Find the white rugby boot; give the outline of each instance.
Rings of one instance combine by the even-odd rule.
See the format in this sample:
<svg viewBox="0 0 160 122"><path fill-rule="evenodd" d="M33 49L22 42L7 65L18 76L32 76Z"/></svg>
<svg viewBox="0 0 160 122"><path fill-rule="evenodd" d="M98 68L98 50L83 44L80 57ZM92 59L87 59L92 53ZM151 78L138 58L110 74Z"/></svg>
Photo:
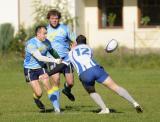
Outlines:
<svg viewBox="0 0 160 122"><path fill-rule="evenodd" d="M107 108L106 107L103 111L103 109L97 114L109 114L110 112L111 111Z"/></svg>
<svg viewBox="0 0 160 122"><path fill-rule="evenodd" d="M133 104L134 108L136 109L137 113L142 113L143 111L142 107L136 102L134 103Z"/></svg>

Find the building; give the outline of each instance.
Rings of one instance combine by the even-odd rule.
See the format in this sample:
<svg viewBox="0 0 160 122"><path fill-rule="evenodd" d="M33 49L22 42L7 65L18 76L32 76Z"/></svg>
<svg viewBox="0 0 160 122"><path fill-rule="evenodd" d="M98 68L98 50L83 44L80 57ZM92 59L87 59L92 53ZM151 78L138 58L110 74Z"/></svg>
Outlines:
<svg viewBox="0 0 160 122"><path fill-rule="evenodd" d="M159 48L160 46L160 25L160 14L157 13L160 9L160 1L158 0L79 0L77 1L76 2L76 15L78 15L80 19L80 27L77 27L79 32L84 32L88 37L90 42L89 42L92 47L102 46L105 45L106 41L110 40L110 39L114 38L118 40L121 46L125 46L133 49L134 48ZM107 18L111 12L112 14L109 16L113 18L111 15L116 14L116 19L114 23L114 25L109 25L109 21L108 23ZM147 21L147 16L149 19L147 24L146 20ZM142 20L144 21L142 24Z"/></svg>
<svg viewBox="0 0 160 122"><path fill-rule="evenodd" d="M19 25L18 21L19 17L18 16L18 1L16 0L0 0L0 24L5 23L12 23L16 29L17 31L18 27L18 23Z"/></svg>
<svg viewBox="0 0 160 122"><path fill-rule="evenodd" d="M160 9L160 0L68 0L71 5L69 9L73 15L78 17L78 23L80 24L75 26L75 31L79 34L85 34L89 41L90 46L95 48L97 47L106 45L106 42L113 38L118 40L120 46L125 46L129 48L160 48L160 14L157 13ZM33 20L33 9L32 4L33 0L5 0L5 2L1 0L1 3L5 4L9 3L10 7L6 8L7 7L3 8L4 5L1 4L0 11L1 11L0 18L6 17L10 17L10 21L12 21L17 28L20 23L28 26L32 24ZM40 0L45 4L53 4L53 0ZM8 13L11 8L12 14ZM2 16L1 14L6 15L7 16ZM0 19L0 24L2 21L2 19ZM2 11L1 9L6 9Z"/></svg>

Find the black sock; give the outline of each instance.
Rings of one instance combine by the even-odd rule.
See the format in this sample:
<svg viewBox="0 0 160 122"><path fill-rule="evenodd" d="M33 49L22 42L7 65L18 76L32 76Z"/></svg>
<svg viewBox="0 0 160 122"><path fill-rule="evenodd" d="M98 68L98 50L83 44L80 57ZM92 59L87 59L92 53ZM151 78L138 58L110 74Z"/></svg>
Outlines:
<svg viewBox="0 0 160 122"><path fill-rule="evenodd" d="M71 92L71 87L66 84L68 83L64 83L64 90L67 92Z"/></svg>
<svg viewBox="0 0 160 122"><path fill-rule="evenodd" d="M36 99L40 99L42 97L40 96L36 96L34 92L33 94L33 98Z"/></svg>

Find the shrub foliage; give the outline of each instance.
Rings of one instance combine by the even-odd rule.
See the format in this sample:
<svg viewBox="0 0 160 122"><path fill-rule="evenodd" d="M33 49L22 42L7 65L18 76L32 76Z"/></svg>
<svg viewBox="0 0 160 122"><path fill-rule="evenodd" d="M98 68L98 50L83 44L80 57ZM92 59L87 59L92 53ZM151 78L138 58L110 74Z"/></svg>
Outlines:
<svg viewBox="0 0 160 122"><path fill-rule="evenodd" d="M0 53L3 54L8 51L8 50L10 47L10 45L14 38L14 26L13 28L12 24L8 23L3 23L5 24L1 24L0 27Z"/></svg>

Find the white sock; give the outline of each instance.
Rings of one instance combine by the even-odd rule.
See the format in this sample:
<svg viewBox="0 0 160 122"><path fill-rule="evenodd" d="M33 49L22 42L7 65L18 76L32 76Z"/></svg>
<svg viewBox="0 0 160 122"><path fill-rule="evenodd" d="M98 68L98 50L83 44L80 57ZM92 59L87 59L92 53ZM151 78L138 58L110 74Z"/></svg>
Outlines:
<svg viewBox="0 0 160 122"><path fill-rule="evenodd" d="M116 91L116 93L128 101L134 105L134 103L137 103L128 92L128 91L121 87L119 87Z"/></svg>
<svg viewBox="0 0 160 122"><path fill-rule="evenodd" d="M90 93L90 96L98 106L100 106L101 109L104 110L106 109L106 106L101 97L98 93Z"/></svg>
<svg viewBox="0 0 160 122"><path fill-rule="evenodd" d="M137 102L134 102L133 105L135 107L140 106Z"/></svg>

